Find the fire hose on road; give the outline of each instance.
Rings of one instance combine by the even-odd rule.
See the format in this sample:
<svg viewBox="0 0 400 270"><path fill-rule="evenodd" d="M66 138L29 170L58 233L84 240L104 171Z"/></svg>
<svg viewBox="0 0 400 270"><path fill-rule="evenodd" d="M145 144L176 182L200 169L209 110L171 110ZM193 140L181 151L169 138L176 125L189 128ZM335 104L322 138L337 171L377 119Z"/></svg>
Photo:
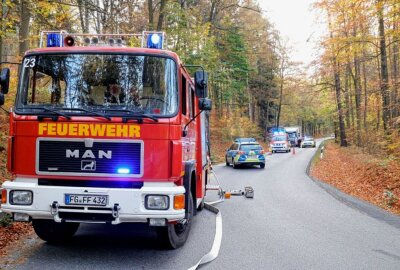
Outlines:
<svg viewBox="0 0 400 270"><path fill-rule="evenodd" d="M254 191L252 187L245 187L244 191L240 190L236 190L226 191L222 190L218 180L217 176L213 170L211 170L211 174L214 178L218 185L207 185L206 190L214 190L218 191L219 198L217 200L205 203L205 209L215 214L216 215L215 222L215 232L213 244L209 252L202 257L195 265L189 268L189 270L196 270L199 266L210 262L217 258L218 256L222 241L222 216L220 211L215 205L222 202L226 199L228 199L232 196L243 196L247 198L254 198Z"/></svg>

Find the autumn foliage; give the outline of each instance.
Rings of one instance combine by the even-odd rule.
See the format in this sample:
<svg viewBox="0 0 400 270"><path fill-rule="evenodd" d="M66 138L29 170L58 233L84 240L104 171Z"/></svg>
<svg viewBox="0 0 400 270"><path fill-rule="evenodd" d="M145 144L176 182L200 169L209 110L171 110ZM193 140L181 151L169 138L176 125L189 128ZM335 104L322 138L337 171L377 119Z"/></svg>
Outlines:
<svg viewBox="0 0 400 270"><path fill-rule="evenodd" d="M341 148L337 145L331 142L326 145L324 158L321 160L312 168L311 173L313 177L328 183L336 187L342 191L351 195L372 203L396 214L400 214L400 165L396 160L380 158L364 153L355 147L345 148Z"/></svg>

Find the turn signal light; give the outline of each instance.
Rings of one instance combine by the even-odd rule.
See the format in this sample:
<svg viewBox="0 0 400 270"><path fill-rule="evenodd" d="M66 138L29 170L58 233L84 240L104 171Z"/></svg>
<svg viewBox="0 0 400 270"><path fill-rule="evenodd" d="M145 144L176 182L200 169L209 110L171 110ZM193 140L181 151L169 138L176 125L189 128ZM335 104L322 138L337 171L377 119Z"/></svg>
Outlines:
<svg viewBox="0 0 400 270"><path fill-rule="evenodd" d="M6 189L2 189L1 196L2 194L1 198L1 202L2 204L6 204L7 202L7 191Z"/></svg>
<svg viewBox="0 0 400 270"><path fill-rule="evenodd" d="M174 198L174 209L176 210L180 210L185 208L185 195L183 194L178 194L180 195L175 195Z"/></svg>
<svg viewBox="0 0 400 270"><path fill-rule="evenodd" d="M226 199L230 199L231 197L231 193L229 192L225 192L224 197Z"/></svg>

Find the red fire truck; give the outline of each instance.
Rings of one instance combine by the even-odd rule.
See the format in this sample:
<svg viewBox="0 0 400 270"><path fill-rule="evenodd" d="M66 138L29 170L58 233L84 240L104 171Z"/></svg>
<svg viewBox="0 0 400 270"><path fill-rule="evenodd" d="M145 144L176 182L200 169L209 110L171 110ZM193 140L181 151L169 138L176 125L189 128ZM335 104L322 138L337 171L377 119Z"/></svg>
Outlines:
<svg viewBox="0 0 400 270"><path fill-rule="evenodd" d="M208 123L207 111L211 110L211 102L207 97L207 74L202 70L195 72L193 80L177 55L165 49L166 34L155 32L145 32L139 35L103 34L99 35L79 34L69 34L64 31L47 31L41 34L41 48L28 51L22 61L15 105L10 114L10 128L8 144L8 168L15 178L2 184L2 211L11 214L15 221L32 221L34 230L40 238L50 243L63 243L73 236L81 223L143 223L154 226L161 241L169 248L178 248L184 244L189 234L192 218L204 205L205 189L209 170ZM0 80L2 88L0 103L4 103L4 94L8 93L9 69L3 69ZM139 39L143 46L131 47Z"/></svg>

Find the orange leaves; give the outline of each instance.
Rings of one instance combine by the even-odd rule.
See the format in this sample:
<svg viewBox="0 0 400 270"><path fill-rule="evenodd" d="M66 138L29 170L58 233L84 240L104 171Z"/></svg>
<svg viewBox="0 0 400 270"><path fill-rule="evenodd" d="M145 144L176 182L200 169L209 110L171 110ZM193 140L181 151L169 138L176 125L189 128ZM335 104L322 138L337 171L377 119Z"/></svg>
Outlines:
<svg viewBox="0 0 400 270"><path fill-rule="evenodd" d="M12 223L11 226L7 227L0 227L0 256L6 254L7 248L7 247L11 246L14 242L18 240L25 235L26 235L33 232L32 228L30 223Z"/></svg>
<svg viewBox="0 0 400 270"><path fill-rule="evenodd" d="M328 143L325 148L325 154L324 159L320 161L312 168L311 172L312 176L322 181L329 183L342 191L370 202L378 206L400 215L400 201L395 198L400 198L400 165L398 161L379 158L365 154L354 148L344 149L332 143Z"/></svg>

